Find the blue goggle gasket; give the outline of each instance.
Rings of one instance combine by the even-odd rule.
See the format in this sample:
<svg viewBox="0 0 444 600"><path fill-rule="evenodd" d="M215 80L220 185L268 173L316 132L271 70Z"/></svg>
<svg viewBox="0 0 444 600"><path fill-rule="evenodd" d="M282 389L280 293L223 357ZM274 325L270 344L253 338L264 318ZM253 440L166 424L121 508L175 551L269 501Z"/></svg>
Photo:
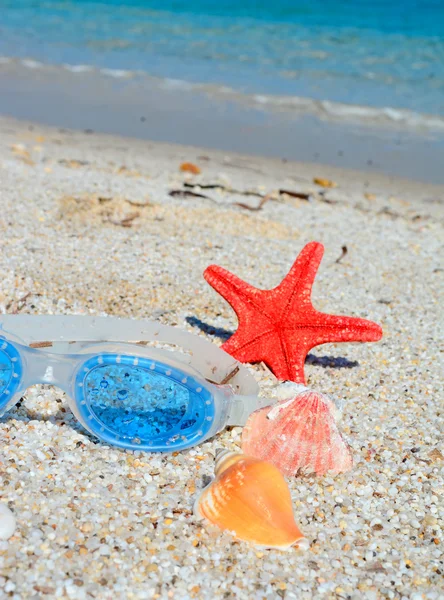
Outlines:
<svg viewBox="0 0 444 600"><path fill-rule="evenodd" d="M183 449L194 445L204 438L212 426L215 415L214 399L210 391L192 376L167 364L142 357L122 354L103 353L87 360L78 371L75 382L75 390L78 410L81 416L90 429L101 439L107 443L134 450L163 450L167 451ZM187 390L189 394L190 406L185 412L182 418L166 433L155 435L148 441L132 438L116 432L99 419L91 406L88 395L85 391L85 382L87 377L96 367L115 366L119 365L143 369L151 373L160 375Z"/></svg>
<svg viewBox="0 0 444 600"><path fill-rule="evenodd" d="M20 358L20 354L13 344L0 337L0 354L2 353L7 356L11 363L11 372L10 377L5 387L0 392L0 409L2 409L16 393L21 381L23 371L22 362Z"/></svg>

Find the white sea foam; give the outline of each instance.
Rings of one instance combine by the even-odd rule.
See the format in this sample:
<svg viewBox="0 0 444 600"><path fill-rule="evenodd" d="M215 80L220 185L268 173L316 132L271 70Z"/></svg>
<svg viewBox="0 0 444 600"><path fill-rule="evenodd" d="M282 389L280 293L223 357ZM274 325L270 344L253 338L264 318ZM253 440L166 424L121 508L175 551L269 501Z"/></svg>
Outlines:
<svg viewBox="0 0 444 600"><path fill-rule="evenodd" d="M108 76L116 78L126 78L133 77L135 73L133 71L120 69L115 69L104 68L100 69L100 73L101 73Z"/></svg>
<svg viewBox="0 0 444 600"><path fill-rule="evenodd" d="M67 70L74 73L81 73L94 71L94 67L90 65L86 65L82 64L74 65L64 64L63 67Z"/></svg>
<svg viewBox="0 0 444 600"><path fill-rule="evenodd" d="M356 122L371 125L382 125L400 126L412 129L417 129L444 132L444 117L420 113L406 109L401 109L390 107L374 107L334 102L325 100L321 101L303 97L291 96L255 95L251 97L254 103L258 106L298 113L311 114L320 118L339 121Z"/></svg>
<svg viewBox="0 0 444 600"><path fill-rule="evenodd" d="M224 85L205 84L188 82L180 79L154 77L146 73L120 69L103 68L99 69L91 65L71 65L65 64L61 67L54 65L49 65L30 59L15 59L7 57L0 57L0 65L14 63L28 69L49 69L53 72L60 68L67 72L79 75L86 73L96 73L98 77L102 76L123 79L133 78L137 76L141 86L141 90L147 86L156 86L160 88L175 90L179 93L203 93L216 98L228 98L242 105L261 110L269 110L285 112L295 115L312 115L320 119L345 123L352 123L370 126L390 127L414 132L418 131L444 133L444 116L425 114L406 109L391 107L375 107L349 104L327 100L318 100L307 97L257 94L244 94Z"/></svg>
<svg viewBox="0 0 444 600"><path fill-rule="evenodd" d="M164 78L166 79L159 80L163 88L167 89L190 90L195 89L195 84L193 84L184 80L168 78Z"/></svg>
<svg viewBox="0 0 444 600"><path fill-rule="evenodd" d="M22 65L28 68L33 69L39 69L44 67L43 63L30 59L22 59Z"/></svg>

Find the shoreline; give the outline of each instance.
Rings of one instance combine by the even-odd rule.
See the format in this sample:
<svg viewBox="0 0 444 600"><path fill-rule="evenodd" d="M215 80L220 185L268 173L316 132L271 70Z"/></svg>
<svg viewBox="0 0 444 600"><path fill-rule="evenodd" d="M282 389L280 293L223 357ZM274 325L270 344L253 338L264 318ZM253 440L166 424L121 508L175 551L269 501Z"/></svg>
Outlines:
<svg viewBox="0 0 444 600"><path fill-rule="evenodd" d="M97 71L71 70L30 61L34 66L13 62L0 63L0 113L59 127L82 129L155 141L186 144L225 151L302 161L404 177L440 184L444 183L440 157L444 156L444 133L431 116L426 128L408 126L408 117L416 124L418 117L405 111L384 111L288 97L265 97L258 95L243 95L223 87L197 85L145 76L141 78L109 75ZM375 110L379 117L371 116Z"/></svg>

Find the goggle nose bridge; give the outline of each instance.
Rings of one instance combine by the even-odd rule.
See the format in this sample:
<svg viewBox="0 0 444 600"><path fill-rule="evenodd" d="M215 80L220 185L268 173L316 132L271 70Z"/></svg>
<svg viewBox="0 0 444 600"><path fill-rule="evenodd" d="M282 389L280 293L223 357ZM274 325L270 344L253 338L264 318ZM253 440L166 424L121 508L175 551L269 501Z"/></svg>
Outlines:
<svg viewBox="0 0 444 600"><path fill-rule="evenodd" d="M23 361L26 367L23 371L23 376L27 386L31 385L40 384L56 385L66 391L69 386L69 382L73 381L74 374L81 360L85 360L84 357L77 355L66 355L54 353L43 349L26 348L23 352Z"/></svg>

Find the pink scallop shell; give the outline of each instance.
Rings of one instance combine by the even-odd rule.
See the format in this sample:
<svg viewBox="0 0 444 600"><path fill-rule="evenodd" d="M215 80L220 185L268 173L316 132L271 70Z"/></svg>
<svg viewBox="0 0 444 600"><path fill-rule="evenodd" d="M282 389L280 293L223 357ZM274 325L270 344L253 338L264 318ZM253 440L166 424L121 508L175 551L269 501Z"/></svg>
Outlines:
<svg viewBox="0 0 444 600"><path fill-rule="evenodd" d="M287 476L293 476L301 473L322 475L328 472L335 474L351 470L353 463L350 449L338 430L334 414L336 409L333 403L327 396L311 390L307 390L297 394L293 398L259 410L253 413L249 418L242 434L242 451L248 455L271 462Z"/></svg>

